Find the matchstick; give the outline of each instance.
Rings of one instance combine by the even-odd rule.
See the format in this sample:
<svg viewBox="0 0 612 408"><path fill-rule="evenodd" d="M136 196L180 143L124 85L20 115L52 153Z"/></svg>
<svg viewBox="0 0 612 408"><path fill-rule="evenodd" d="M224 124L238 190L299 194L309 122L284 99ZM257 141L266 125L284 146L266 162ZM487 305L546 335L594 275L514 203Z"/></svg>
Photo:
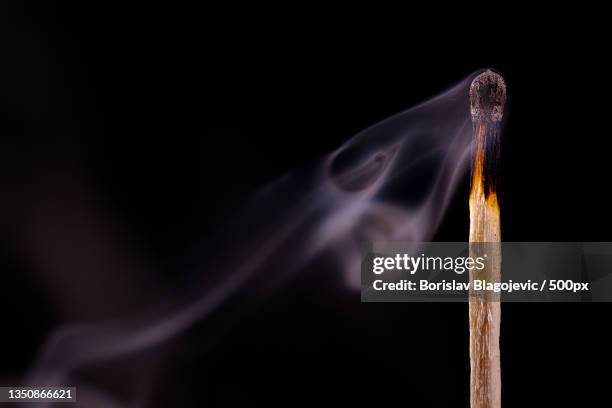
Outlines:
<svg viewBox="0 0 612 408"><path fill-rule="evenodd" d="M470 272L470 280L483 279L490 281L500 281L501 275L500 222L500 213L497 197L498 178L499 142L501 123L506 96L505 80L498 74L488 70L474 78L470 88L471 113L474 135L472 157L472 171L469 201L470 215L470 256L476 257L487 254L485 270ZM469 305L470 349L471 374L470 387L470 402L472 408L495 408L501 406L501 381L499 341L501 313L499 296L491 293L471 291Z"/></svg>

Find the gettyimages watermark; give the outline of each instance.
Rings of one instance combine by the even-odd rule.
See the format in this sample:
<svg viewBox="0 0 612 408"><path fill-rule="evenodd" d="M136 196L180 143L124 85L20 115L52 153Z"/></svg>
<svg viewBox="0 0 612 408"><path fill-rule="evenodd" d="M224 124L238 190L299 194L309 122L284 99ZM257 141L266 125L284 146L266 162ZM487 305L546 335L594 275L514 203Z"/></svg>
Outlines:
<svg viewBox="0 0 612 408"><path fill-rule="evenodd" d="M363 302L459 302L478 299L493 301L516 302L612 302L612 243L606 242L590 243L526 242L480 243L454 242L395 243L374 243L366 249L361 272L361 298Z"/></svg>
<svg viewBox="0 0 612 408"><path fill-rule="evenodd" d="M372 272L375 274L381 274L386 271L393 270L403 270L413 274L420 270L429 271L444 270L449 271L453 271L458 274L462 274L467 271L476 270L483 270L486 266L485 261L489 254L483 254L483 256L474 257L456 257L426 256L422 254L419 256L410 256L405 253L388 257L380 256L374 257Z"/></svg>

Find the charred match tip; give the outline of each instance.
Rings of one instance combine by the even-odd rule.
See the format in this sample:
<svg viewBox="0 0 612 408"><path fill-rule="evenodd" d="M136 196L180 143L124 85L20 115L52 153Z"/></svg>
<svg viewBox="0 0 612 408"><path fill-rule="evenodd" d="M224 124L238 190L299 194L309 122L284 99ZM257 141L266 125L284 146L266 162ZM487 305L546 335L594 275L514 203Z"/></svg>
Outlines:
<svg viewBox="0 0 612 408"><path fill-rule="evenodd" d="M491 122L497 122L501 121L506 100L506 86L502 76L490 70L487 70L476 77L471 83L470 90L471 115L474 122L484 121Z"/></svg>

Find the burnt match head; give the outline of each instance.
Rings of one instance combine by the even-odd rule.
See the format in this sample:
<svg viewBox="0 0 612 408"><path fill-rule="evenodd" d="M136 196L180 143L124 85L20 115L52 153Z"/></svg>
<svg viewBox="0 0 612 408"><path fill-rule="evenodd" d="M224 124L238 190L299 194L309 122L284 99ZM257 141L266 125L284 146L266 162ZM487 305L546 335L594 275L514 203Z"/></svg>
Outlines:
<svg viewBox="0 0 612 408"><path fill-rule="evenodd" d="M472 182L471 195L477 195L484 194L485 200L496 192L499 182L500 137L503 112L506 99L506 87L502 76L488 69L473 79L470 89L471 112L474 134L472 149ZM496 198L496 193L492 196Z"/></svg>
<svg viewBox="0 0 612 408"><path fill-rule="evenodd" d="M506 100L506 86L502 76L490 70L487 70L476 77L472 82L470 88L471 115L474 122L486 121L487 122L497 122L501 121Z"/></svg>

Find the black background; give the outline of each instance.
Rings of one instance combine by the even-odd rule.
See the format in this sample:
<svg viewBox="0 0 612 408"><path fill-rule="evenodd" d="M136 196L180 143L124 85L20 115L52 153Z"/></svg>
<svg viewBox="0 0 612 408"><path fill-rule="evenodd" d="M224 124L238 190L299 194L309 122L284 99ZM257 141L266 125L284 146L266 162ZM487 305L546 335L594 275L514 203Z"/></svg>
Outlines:
<svg viewBox="0 0 612 408"><path fill-rule="evenodd" d="M15 249L22 192L29 183L44 182L43 169L77 162L123 226L136 236L169 281L179 281L184 259L202 238L216 230L259 186L328 152L364 128L444 90L477 69L492 67L506 76L509 98L504 132L501 197L503 238L507 241L609 241L608 70L594 36L579 37L545 29L524 39L475 41L472 25L456 28L466 39L451 33L435 40L431 30L387 32L389 25L358 21L343 29L333 17L324 23L265 22L252 18L222 20L214 13L171 7L55 7L34 5L3 12L2 111L2 218L3 323L16 329L2 338L3 374L10 379L28 369L49 330L59 322L53 301L28 270L27 255ZM240 403L284 405L300 402L352 404L370 401L378 406L468 406L469 369L467 304L360 304L359 295L342 289L336 278L313 267L228 329L217 345L199 352L198 343L206 341L209 326L197 325L174 350L150 393L148 405L167 406L178 395L181 406L234 406ZM507 406L561 406L576 398L586 406L604 406L609 395L604 387L610 362L607 304L505 304L502 313L503 402ZM457 194L434 240L465 240L468 229L466 179ZM499 31L511 30L500 23Z"/></svg>

